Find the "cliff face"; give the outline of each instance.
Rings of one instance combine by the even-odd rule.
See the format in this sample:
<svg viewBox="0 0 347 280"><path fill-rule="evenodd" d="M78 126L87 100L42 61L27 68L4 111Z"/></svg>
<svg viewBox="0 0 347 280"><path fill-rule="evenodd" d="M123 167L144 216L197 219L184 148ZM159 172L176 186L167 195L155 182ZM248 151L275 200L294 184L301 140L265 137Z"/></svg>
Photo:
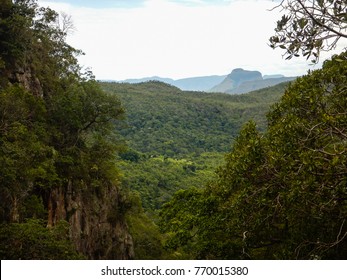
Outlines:
<svg viewBox="0 0 347 280"><path fill-rule="evenodd" d="M247 81L251 81L262 80L262 76L260 72L258 71L252 71L244 70L240 68L237 68L232 71L221 83L213 87L210 91L215 92L227 92L230 90L237 88L242 83Z"/></svg>
<svg viewBox="0 0 347 280"><path fill-rule="evenodd" d="M125 222L122 211L122 204L117 187L111 185L106 187L103 193L90 193L85 190L73 191L73 185L70 181L66 188L58 188L51 191L48 198L48 226L53 226L61 219L67 220L70 224L70 236L78 251L85 255L90 259L130 259L134 258L133 245L132 238L128 232L128 228Z"/></svg>
<svg viewBox="0 0 347 280"><path fill-rule="evenodd" d="M20 83L23 87L34 95L38 97L43 97L43 90L41 84L39 80L34 74L31 68L27 68L25 69L21 67L16 67L15 70L8 74L8 80L13 83Z"/></svg>
<svg viewBox="0 0 347 280"><path fill-rule="evenodd" d="M262 74L258 71L251 71L245 70L238 68L232 71L222 82L211 89L210 91L215 92L222 92L232 94L240 94L276 85L280 83L290 81L295 79L295 77L285 77L282 75L274 75L266 76L262 77Z"/></svg>
<svg viewBox="0 0 347 280"><path fill-rule="evenodd" d="M52 189L42 198L48 212L48 219L47 223L48 227L54 227L59 220L65 220L69 222L70 226L70 238L78 251L90 259L121 259L125 260L134 258L133 242L124 217L124 206L117 186L110 184L102 187L102 191L97 189L91 190L91 187L78 181L78 188L71 180L63 187L57 187ZM7 78L9 82L13 84L18 83L38 98L43 98L43 91L40 81L30 69L17 68L7 72ZM12 209L12 214L18 221L18 205L13 202Z"/></svg>
<svg viewBox="0 0 347 280"><path fill-rule="evenodd" d="M66 43L66 32L58 28L59 14L50 9L42 8L34 1L6 1L2 1L0 12L0 147L0 223L9 223L26 224L26 220L34 219L40 221L40 225L33 227L33 232L37 232L47 223L48 227L54 227L61 220L69 221L70 238L78 251L90 259L133 259L133 243L124 218L126 210L117 186L111 183L116 181L114 157L118 150L114 134L115 122L121 119L123 112L119 101L112 97L105 95L88 73L88 80L78 64L77 56L82 53ZM57 238L49 235L49 245L54 246L42 254L28 254L27 257L38 255L44 257L68 256L68 254L53 254L63 248L56 245ZM38 244L37 251L41 249L42 237L34 236L32 243ZM21 246L18 246L16 254L22 259ZM62 236L63 241L72 247L68 238ZM100 172L91 171L93 166L100 167ZM19 240L12 240L16 245Z"/></svg>

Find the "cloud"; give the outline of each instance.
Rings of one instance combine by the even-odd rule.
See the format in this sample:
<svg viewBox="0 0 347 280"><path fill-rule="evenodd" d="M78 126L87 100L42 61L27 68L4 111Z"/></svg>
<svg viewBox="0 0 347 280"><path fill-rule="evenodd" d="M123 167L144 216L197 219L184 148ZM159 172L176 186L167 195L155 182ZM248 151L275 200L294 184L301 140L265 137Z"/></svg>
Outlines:
<svg viewBox="0 0 347 280"><path fill-rule="evenodd" d="M59 5L62 3L68 3L76 7L86 7L99 9L114 8L129 8L138 7L142 5L146 0L130 0L132 1L126 0L97 0L99 1L91 0L56 0L52 1L48 0L41 0L40 3L48 3L51 5Z"/></svg>
<svg viewBox="0 0 347 280"><path fill-rule="evenodd" d="M152 0L140 1L141 5L131 7L93 8L40 0L39 3L50 6L58 11L65 11L72 16L77 30L69 39L69 43L75 47L83 50L87 54L79 60L82 64L91 68L98 79L116 79L135 78L154 75L175 78L229 73L233 68L242 67L252 70L259 70L264 74L280 73L287 75L297 75L304 74L308 68L307 62L303 60L283 61L280 51L274 51L267 45L268 39L273 33L276 20L280 17L277 11L272 12L268 11L275 3L271 0L234 0L230 1L184 0Z"/></svg>

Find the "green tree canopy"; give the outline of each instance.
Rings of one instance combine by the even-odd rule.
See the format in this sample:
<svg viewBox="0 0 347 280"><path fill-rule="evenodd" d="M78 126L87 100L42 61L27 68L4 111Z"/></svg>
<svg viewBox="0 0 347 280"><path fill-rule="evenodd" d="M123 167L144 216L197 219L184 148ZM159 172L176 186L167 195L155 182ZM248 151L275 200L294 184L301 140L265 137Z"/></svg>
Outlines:
<svg viewBox="0 0 347 280"><path fill-rule="evenodd" d="M83 255L78 254L73 247L68 241L69 224L65 221L60 221L56 227L51 229L47 228L44 220L34 219L29 219L23 223L1 224L0 227L0 258L3 260L9 259L36 260L60 260L64 259L68 260L73 259L83 259Z"/></svg>
<svg viewBox="0 0 347 280"><path fill-rule="evenodd" d="M69 16L63 15L61 19L57 13L49 8L42 8L33 0L17 0L13 1L1 1L0 18L0 193L0 223L4 223L0 229L0 252L7 258L70 258L79 257L67 247L71 236L64 234L61 241L57 236L55 226L59 225L59 218L70 222L71 213L64 208L61 215L48 221L55 214L49 208L51 194L58 189L65 195L68 189L74 196L72 200L82 193L94 202L105 197L106 189L118 194L116 180L118 175L115 165L115 158L122 145L117 133L122 121L124 110L116 96L103 92L90 72L83 73L76 57L82 53L66 43L67 33L71 27ZM54 227L46 231L40 224L48 223ZM9 245L12 249L10 255L5 255ZM121 198L115 196L114 201L121 203ZM4 238L9 232L14 238ZM41 218L39 222L26 219ZM83 209L81 216L86 214L88 209ZM88 247L84 252L93 249Z"/></svg>
<svg viewBox="0 0 347 280"><path fill-rule="evenodd" d="M257 131L254 123L247 124L240 133L231 151L226 157L226 163L218 171L219 179L203 190L198 192L191 190L179 192L162 210L161 219L162 229L171 236L169 244L173 249L182 248L191 253L193 258L232 258L309 259L313 258L334 259L345 259L347 250L347 191L346 187L347 179L346 163L347 159L347 117L346 112L347 54L344 53L325 62L323 68L298 79L288 87L281 101L272 108L268 116L269 127L267 132L262 134Z"/></svg>
<svg viewBox="0 0 347 280"><path fill-rule="evenodd" d="M334 48L339 40L347 38L347 2L344 0L281 0L279 5L275 8L282 8L284 13L281 19L277 22L277 26L275 30L275 35L270 38L270 43L273 48L278 47L284 49L288 60L295 56L300 56L300 51L303 56L308 58L313 57L314 63L318 60L321 51L327 51Z"/></svg>

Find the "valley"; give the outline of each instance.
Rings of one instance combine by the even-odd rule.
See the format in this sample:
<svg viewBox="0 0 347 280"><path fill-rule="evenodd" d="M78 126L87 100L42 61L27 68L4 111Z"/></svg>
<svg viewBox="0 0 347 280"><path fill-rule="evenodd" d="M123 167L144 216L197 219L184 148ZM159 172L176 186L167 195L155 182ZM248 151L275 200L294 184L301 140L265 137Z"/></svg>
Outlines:
<svg viewBox="0 0 347 280"><path fill-rule="evenodd" d="M325 59L321 68L297 77L285 77L279 74L264 75L260 71L237 68L227 75L217 75L176 80L154 77L124 82L98 81L90 70L79 64L79 58L84 52L69 45L66 40L73 26L70 17L56 12L48 7L40 7L35 0L5 0L1 2L0 39L0 254L1 260L133 260L276 260L347 259L347 187L347 54L346 50ZM322 50L332 50L340 39L347 38L344 33L346 4L341 1L289 1L280 2L277 8L292 9L278 21L274 36L269 39L272 48L284 49L286 59L303 56L317 63ZM135 49L129 48L129 56L139 67L139 49L150 37L133 38ZM313 4L315 13L310 16L292 13L308 3ZM122 65L110 60L109 69L125 71ZM328 27L316 23L328 22L327 17L334 19ZM149 65L161 56L154 54Z"/></svg>
<svg viewBox="0 0 347 280"><path fill-rule="evenodd" d="M288 84L283 83L276 86L240 95L233 95L222 93L212 93L189 91L183 91L171 85L157 81L151 81L136 84L116 83L101 83L101 87L108 93L118 96L126 110L126 126L121 130L121 134L128 148L120 154L117 164L121 177L123 190L137 212L130 211L128 218L132 234L135 238L135 254L139 259L158 258L158 254L165 254L161 245L166 237L160 234L156 224L161 207L171 199L174 193L182 189L197 188L201 189L217 178L216 170L224 163L226 153L230 151L234 140L245 123L250 120L255 120L260 131L265 131L267 125L266 114L272 104L279 100ZM156 250L145 246L149 241ZM146 224L139 229L138 224ZM165 256L172 259L174 256ZM144 247L148 248L144 253Z"/></svg>

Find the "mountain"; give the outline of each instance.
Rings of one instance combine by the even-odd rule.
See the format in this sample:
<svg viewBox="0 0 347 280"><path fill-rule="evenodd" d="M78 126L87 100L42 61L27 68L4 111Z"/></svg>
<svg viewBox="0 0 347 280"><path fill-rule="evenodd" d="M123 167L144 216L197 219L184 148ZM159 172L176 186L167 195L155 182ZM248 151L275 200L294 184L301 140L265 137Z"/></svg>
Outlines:
<svg viewBox="0 0 347 280"><path fill-rule="evenodd" d="M192 154L199 154L203 152L225 152L229 150L232 139L238 132L241 126L250 119L255 119L262 130L266 127L265 115L270 105L279 100L284 91L285 84L283 84L242 95L232 95L224 93L212 93L188 91L182 91L176 87L157 81L152 81L143 83L132 84L122 83L101 83L103 89L107 92L117 94L127 111L128 128L122 130L121 134L125 137L130 147L138 151L152 155L164 155L170 157L180 157Z"/></svg>
<svg viewBox="0 0 347 280"><path fill-rule="evenodd" d="M212 87L221 82L225 79L226 75L221 76L215 75L211 76L207 76L195 77L181 79L174 81L174 85L182 90L201 91L207 91Z"/></svg>
<svg viewBox="0 0 347 280"><path fill-rule="evenodd" d="M240 68L236 68L220 83L213 87L208 91L213 92L221 92L233 94L240 94L272 86L279 84L283 82L290 81L295 79L295 77L286 77L282 75L267 75L263 76L259 71L253 71L245 70Z"/></svg>
<svg viewBox="0 0 347 280"><path fill-rule="evenodd" d="M262 80L262 74L258 71L252 71L244 70L240 68L237 68L232 71L221 83L216 85L209 90L212 92L227 92L231 89L237 88L239 85L246 81L249 81Z"/></svg>
<svg viewBox="0 0 347 280"><path fill-rule="evenodd" d="M129 79L123 80L120 82L125 83L132 83L130 84L142 83L152 81L158 81L169 84L173 85L175 81L176 80L174 80L170 78L164 78L156 76L151 76L153 77L147 77L136 79Z"/></svg>
<svg viewBox="0 0 347 280"><path fill-rule="evenodd" d="M274 86L281 83L291 81L295 79L295 77L280 77L278 78L269 78L261 80L256 80L246 81L240 84L238 87L225 91L226 93L235 94L241 94L269 87Z"/></svg>
<svg viewBox="0 0 347 280"><path fill-rule="evenodd" d="M264 75L263 77L264 81L265 79L278 78L282 78L286 76L279 74L275 74L273 75Z"/></svg>
<svg viewBox="0 0 347 280"><path fill-rule="evenodd" d="M245 70L241 68L236 68L228 75L216 75L193 77L178 79L165 78L157 76L148 77L136 79L128 79L120 81L122 83L126 83L135 84L153 81L157 81L172 85L184 91L193 91L216 92L220 92L232 94L240 94L264 88L295 79L294 77L286 77L280 74L262 76L261 72ZM112 81L104 81L108 83Z"/></svg>
<svg viewBox="0 0 347 280"><path fill-rule="evenodd" d="M127 83L131 83L131 84L147 82L152 81L158 81L166 83L177 87L182 90L195 91L207 91L217 84L221 83L225 79L226 75L218 76L220 75L213 75L209 76L192 77L180 79L175 80L170 78L164 78L156 76L148 77L137 79L127 79L120 82Z"/></svg>
<svg viewBox="0 0 347 280"><path fill-rule="evenodd" d="M232 143L243 124L250 119L256 120L260 130L265 130L267 125L265 115L271 105L280 99L284 91L286 85L282 84L251 93L239 95L234 95L223 93L211 93L191 91L182 91L177 87L158 81L132 84L128 83L100 83L102 87L108 94L118 96L126 111L127 123L120 133L129 148L120 155L121 160L117 160L117 166L121 175L121 182L122 190L130 190L126 197L131 204L133 210L127 216L127 221L134 244L135 258L140 259L163 259L162 243L166 238L147 221L149 217L135 213L140 206L133 207L140 204L151 219L157 220L158 211L164 203L168 202L176 191L190 187L200 188L216 177L216 168L222 164L224 159L224 153L229 151ZM176 256L163 256L168 259Z"/></svg>
<svg viewBox="0 0 347 280"><path fill-rule="evenodd" d="M280 99L284 92L287 84L284 83L242 95L234 95L223 93L212 93L188 91L182 91L174 86L157 81L133 84L125 83L100 83L102 87L107 93L117 95L126 109L127 117L127 125L120 133L129 146L129 150L120 156L126 160L120 165L123 176L123 187L127 187L139 193L142 205L146 211L155 211L172 196L175 191L189 186L200 187L214 176L216 167L223 161L224 153L229 151L232 143L243 125L251 119L255 120L260 131L264 131L267 125L266 117L269 107ZM135 245L139 243L135 240Z"/></svg>

